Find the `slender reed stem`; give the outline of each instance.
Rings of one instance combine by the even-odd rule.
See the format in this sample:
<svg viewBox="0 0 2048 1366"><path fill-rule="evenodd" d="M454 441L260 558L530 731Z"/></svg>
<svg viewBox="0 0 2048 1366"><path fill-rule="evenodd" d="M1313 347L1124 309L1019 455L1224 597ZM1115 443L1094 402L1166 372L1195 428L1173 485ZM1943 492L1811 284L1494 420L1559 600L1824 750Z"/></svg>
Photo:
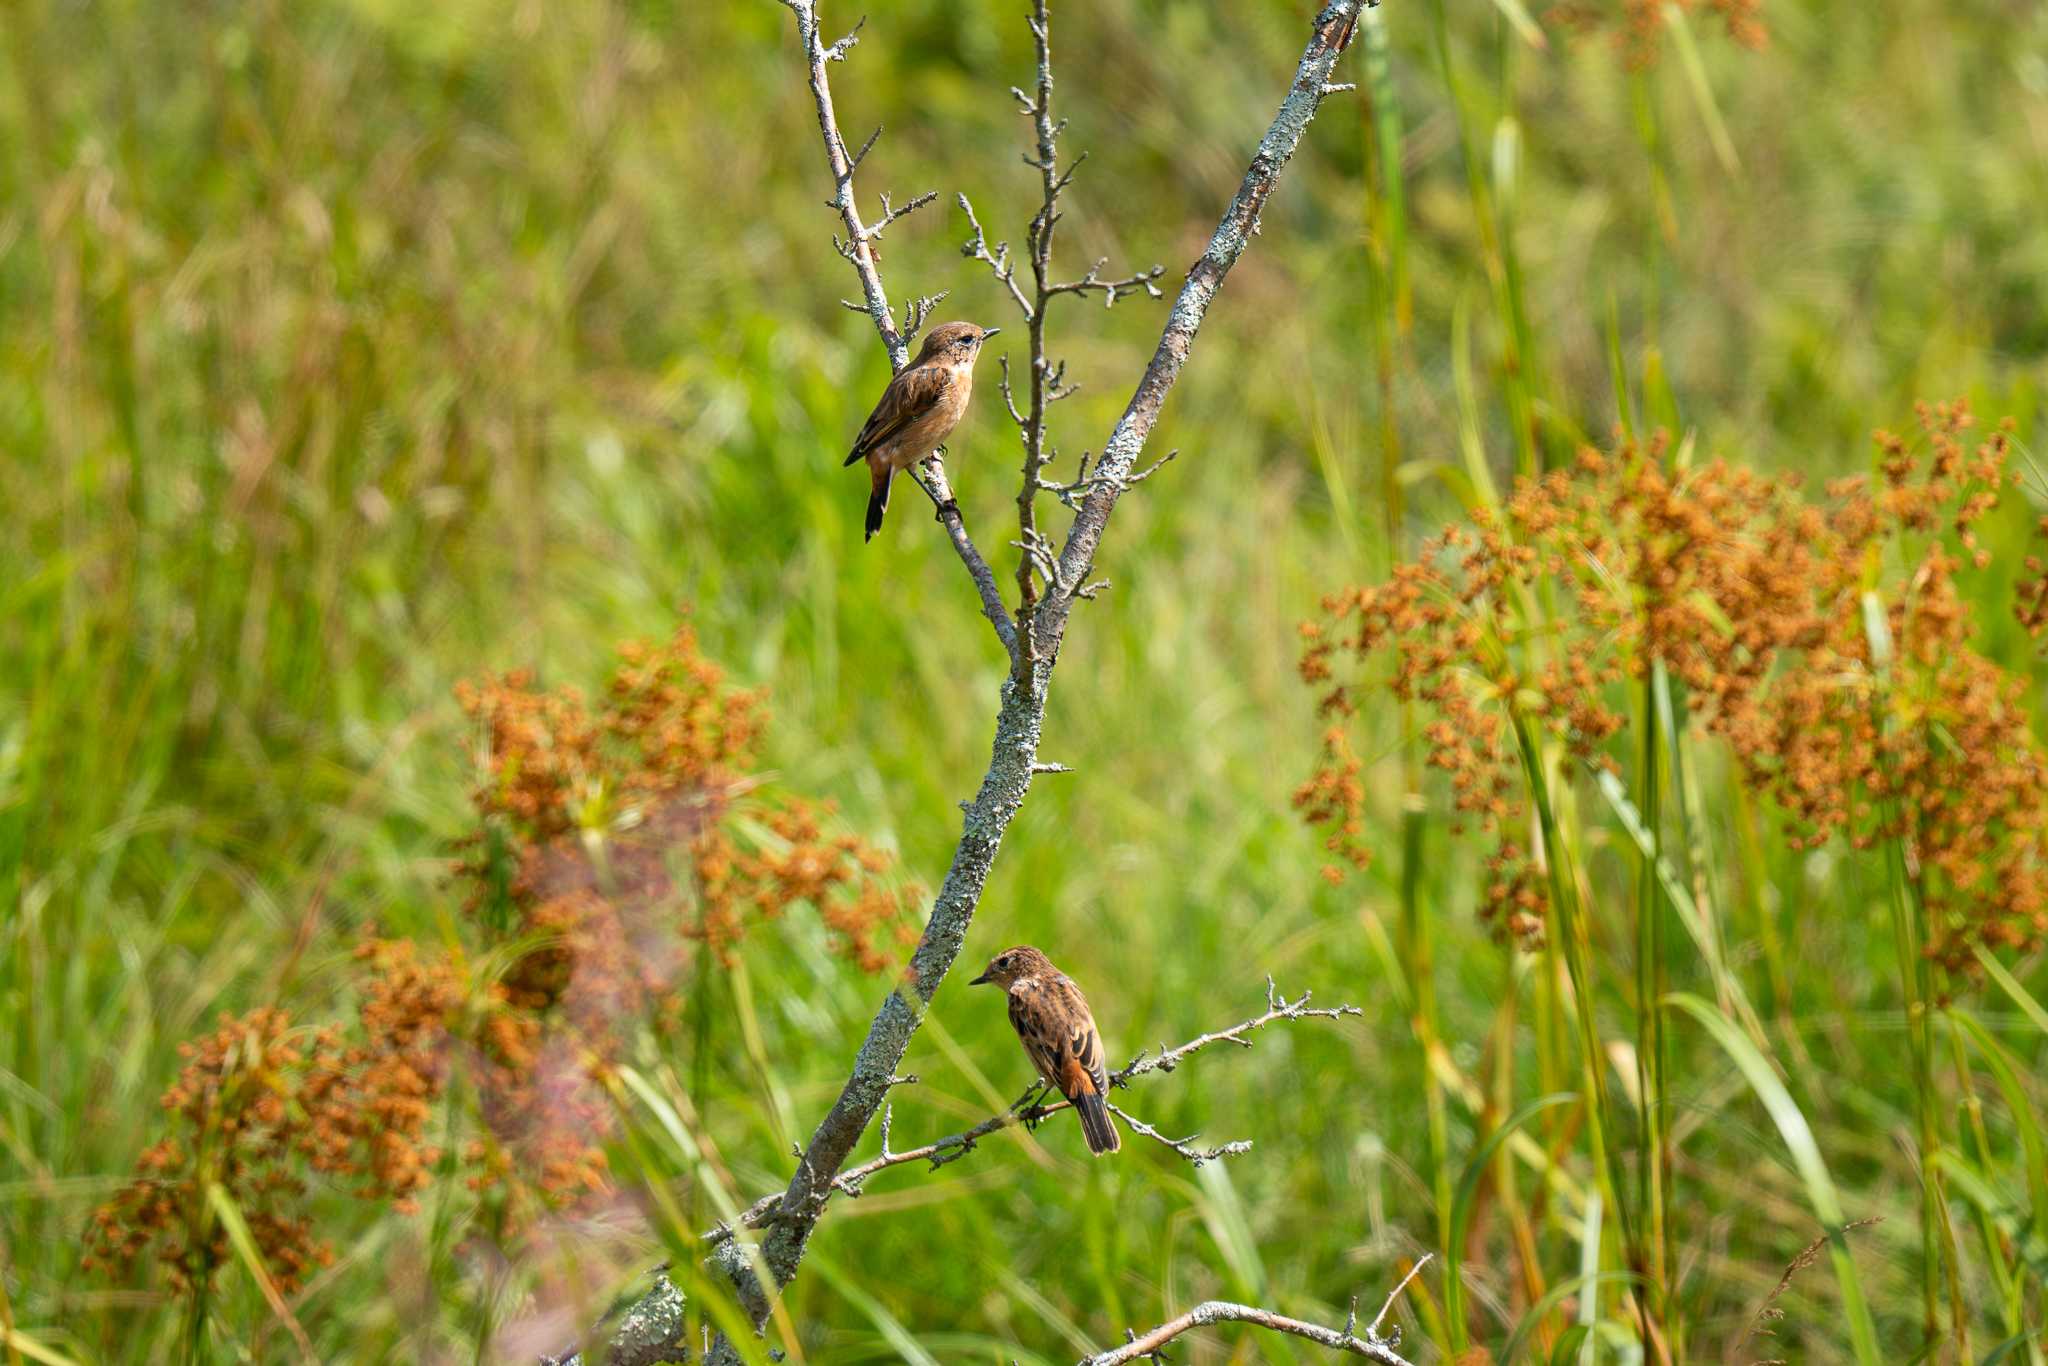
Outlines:
<svg viewBox="0 0 2048 1366"><path fill-rule="evenodd" d="M1637 909L1637 1074L1640 1103L1641 1147L1638 1169L1638 1202L1646 1218L1645 1263L1633 1269L1645 1278L1646 1290L1640 1302L1641 1343L1647 1359L1658 1335L1653 1329L1653 1314L1661 1326L1673 1362L1682 1360L1681 1340L1670 1301L1668 1204L1666 1199L1668 1102L1665 1084L1665 1045L1660 1002L1666 990L1662 937L1663 899L1656 863L1663 853L1661 810L1660 717L1657 696L1662 666L1653 662L1644 674L1638 805L1650 835L1651 855L1642 860Z"/></svg>
<svg viewBox="0 0 2048 1366"><path fill-rule="evenodd" d="M1602 1200L1616 1212L1624 1247L1636 1248L1635 1213L1623 1199L1608 1132L1608 1096L1599 1031L1594 1010L1590 936L1578 894L1578 880L1571 867L1570 843L1563 835L1548 784L1547 767L1526 717L1511 709L1511 718L1531 795L1536 806L1554 918L1551 933L1558 943L1569 977L1581 1047L1582 1093L1592 1161Z"/></svg>

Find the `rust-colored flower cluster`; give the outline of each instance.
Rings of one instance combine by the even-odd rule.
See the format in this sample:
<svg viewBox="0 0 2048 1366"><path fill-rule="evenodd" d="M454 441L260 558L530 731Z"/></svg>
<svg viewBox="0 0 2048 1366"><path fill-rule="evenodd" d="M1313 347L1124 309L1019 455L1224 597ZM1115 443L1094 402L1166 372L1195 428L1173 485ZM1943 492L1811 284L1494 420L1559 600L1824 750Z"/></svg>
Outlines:
<svg viewBox="0 0 2048 1366"><path fill-rule="evenodd" d="M1993 567L1976 529L2009 484L2010 429L2001 428L1973 446L1966 436L1974 423L1965 404L1921 405L1919 442L1878 432L1879 474L1835 485L1811 594L1818 623L1817 635L1725 729L1747 778L1788 812L1795 840L1812 846L1840 834L1860 849L1898 840L1914 895L1926 909L1928 952L1952 969L1968 970L1974 944L2030 949L2048 935L2048 757L2031 731L2023 683L1974 649L1975 623L1958 585L1961 577ZM2016 605L2024 622L2029 585L2021 581Z"/></svg>
<svg viewBox="0 0 2048 1366"><path fill-rule="evenodd" d="M500 986L475 990L461 968L445 955L423 957L409 941L370 940L358 948L357 1015L353 1024L297 1029L282 1009L266 1008L223 1018L213 1033L180 1047L187 1064L161 1100L176 1132L143 1154L135 1178L94 1215L86 1262L118 1275L153 1248L174 1289L184 1294L204 1284L228 1253L227 1235L206 1195L218 1183L239 1210L273 1279L288 1292L333 1254L302 1209L308 1171L334 1178L359 1198L412 1212L443 1154L424 1138L457 1055L481 1057L501 1066L517 1059L498 1045L508 1025L517 1037L520 1022Z"/></svg>
<svg viewBox="0 0 2048 1366"><path fill-rule="evenodd" d="M870 972L887 966L881 941L912 942L915 891L890 889L882 880L890 859L855 835L825 831L829 807L752 790L751 770L763 718L759 695L727 688L686 625L663 647L630 642L594 711L574 689L535 691L530 676L517 673L460 689L459 701L484 727L483 779L475 798L486 822L509 830L516 867L505 891L523 929L549 933L553 941L513 975L550 1003L547 980L572 976L577 945L631 944L646 976L650 927L707 944L726 957L742 937L751 918L772 919L797 902L814 907L848 960ZM471 862L483 898L493 885L486 855ZM654 953L654 978L665 979L670 954ZM666 980L649 980L638 994L661 990Z"/></svg>
<svg viewBox="0 0 2048 1366"><path fill-rule="evenodd" d="M161 1100L172 1133L142 1154L135 1178L95 1213L87 1235L85 1265L119 1275L152 1250L172 1288L185 1295L203 1290L230 1255L229 1236L208 1193L216 1185L238 1209L277 1284L288 1292L333 1254L314 1234L311 1221L298 1207L305 1186L296 1162L307 1135L300 1100L304 1075L303 1040L294 1037L288 1018L278 1010L258 1009L239 1017L225 1016L213 1032L179 1047L186 1064Z"/></svg>
<svg viewBox="0 0 2048 1366"><path fill-rule="evenodd" d="M301 1086L301 1102L309 1118L304 1142L313 1170L357 1180L356 1194L368 1199L389 1199L402 1211L411 1211L441 1153L422 1139L446 1081L450 1063L450 1025L464 1006L469 993L454 965L444 958L422 960L410 941L371 940L358 947L357 958L365 966L356 1032L333 1027L322 1030Z"/></svg>
<svg viewBox="0 0 2048 1366"><path fill-rule="evenodd" d="M661 1028L679 1016L685 959L700 945L728 964L751 925L808 905L844 959L866 972L880 972L915 935L919 892L890 882L888 856L853 834L829 830L830 807L764 789L753 773L763 717L760 695L728 687L686 626L665 644L628 644L595 704L572 689L539 690L521 673L462 686L457 698L482 735L475 803L482 829L468 844L460 869L471 887L465 948L430 953L407 941L371 940L357 948L352 1022L296 1031L281 1009L224 1019L215 1033L187 1047L188 1065L164 1099L179 1132L143 1155L136 1179L96 1214L89 1261L118 1273L152 1250L184 1291L203 1285L228 1249L205 1194L217 1182L241 1209L274 1276L288 1288L328 1254L301 1208L307 1173L331 1178L359 1197L411 1211L442 1169L459 1170L512 1228L610 1189L604 1147L616 1121L605 1078L642 1022ZM483 1121L483 1133L451 1160L429 1138L459 1069Z"/></svg>
<svg viewBox="0 0 2048 1366"><path fill-rule="evenodd" d="M2048 555L2030 553L2024 560L2025 575L2015 587L2014 612L2015 618L2032 639L2041 640L2048 635ZM2037 524L2036 538L2048 544L2048 516L2042 516Z"/></svg>
<svg viewBox="0 0 2048 1366"><path fill-rule="evenodd" d="M1321 765L1295 796L1304 818L1325 832L1332 880L1365 863L1366 788L1341 720L1357 710L1359 690L1384 688L1427 713L1420 731L1428 766L1447 775L1454 817L1494 836L1484 910L1497 926L1526 939L1540 931L1546 904L1539 864L1523 850L1528 770L1545 736L1580 762L1613 764L1604 748L1629 715L1619 685L1661 665L1692 721L1731 744L1745 780L1780 804L1795 842L1814 845L1841 833L1858 845L1903 840L1929 915L1930 951L1959 966L1974 943L2034 944L2048 931L2048 768L2028 725L2017 682L1971 648L1972 624L1956 576L1990 566L1976 529L2006 487L2007 432L1970 446L1964 405L1922 407L1918 442L1879 433L1877 477L1841 482L1817 505L1789 478L1766 478L1720 461L1672 472L1660 445L1580 454L1576 469L1521 483L1498 513L1483 508L1379 584L1326 597L1321 620L1305 624L1301 671L1330 719ZM2017 611L2030 624L2041 585L2023 580Z"/></svg>

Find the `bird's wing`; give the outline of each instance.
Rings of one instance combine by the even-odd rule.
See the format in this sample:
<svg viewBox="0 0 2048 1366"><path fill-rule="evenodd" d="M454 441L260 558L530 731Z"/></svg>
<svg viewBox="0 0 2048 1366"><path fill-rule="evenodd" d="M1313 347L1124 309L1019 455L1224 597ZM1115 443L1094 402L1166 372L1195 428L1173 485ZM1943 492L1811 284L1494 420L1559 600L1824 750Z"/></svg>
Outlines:
<svg viewBox="0 0 2048 1366"><path fill-rule="evenodd" d="M1010 994L1009 1016L1029 1056L1042 1075L1071 1100L1082 1094L1106 1094L1108 1087L1104 1047L1084 998L1071 981L1062 977L1049 982L1041 981Z"/></svg>
<svg viewBox="0 0 2048 1366"><path fill-rule="evenodd" d="M939 365L920 365L907 368L894 377L857 437L845 464L851 465L886 443L937 404L952 381L950 368Z"/></svg>

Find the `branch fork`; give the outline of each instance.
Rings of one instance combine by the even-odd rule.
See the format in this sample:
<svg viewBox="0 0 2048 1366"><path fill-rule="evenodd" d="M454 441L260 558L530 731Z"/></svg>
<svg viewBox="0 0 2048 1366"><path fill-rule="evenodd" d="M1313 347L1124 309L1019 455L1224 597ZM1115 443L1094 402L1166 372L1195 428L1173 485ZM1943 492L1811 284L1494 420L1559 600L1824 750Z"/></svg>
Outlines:
<svg viewBox="0 0 2048 1366"><path fill-rule="evenodd" d="M833 1192L856 1193L872 1171L908 1160L955 1161L981 1137L1017 1120L1008 1112L931 1145L846 1167L867 1126L889 1111L888 1095L912 1036L962 948L996 855L1033 779L1050 682L1074 603L1104 587L1089 574L1118 498L1164 463L1133 473L1216 294L1254 234L1259 216L1311 122L1367 0L1330 0L1315 17L1295 74L1210 242L1179 286L1153 355L1107 440L1085 487L1067 492L1078 504L1048 576L1042 569L1051 543L1037 529L1035 504L1046 454L1045 407L1051 399L1043 336L1045 304L1055 294L1049 264L1060 194L1079 162L1057 171L1058 124L1050 114L1052 79L1045 0L1034 0L1031 22L1039 62L1035 90L1022 101L1032 121L1043 198L1028 241L1034 291L1026 297L1005 245L991 251L966 205L973 231L966 254L989 265L1030 323L1029 403L1018 407L1025 458L1019 495L1018 609L1014 618L959 514L942 462L931 461L921 478L1011 665L1001 687L990 762L977 794L965 807L960 839L903 983L883 1000L838 1097L816 1129L787 1187L707 1235L714 1265L757 1330L767 1323L781 1290L798 1274L809 1238ZM851 156L838 128L827 68L853 48L861 27L828 46L819 35L818 0L782 0L796 18L847 258L861 284L861 298L896 371L908 364L908 334L898 331L868 229L856 209L852 176L877 142L873 135ZM1203 1322L1254 1322L1397 1366L1406 1365L1369 1330L1365 1337L1281 1318L1267 1310L1216 1302L1091 1361L1110 1363L1155 1356L1161 1344ZM1356 1013L1353 1006L1324 1011L1281 999L1270 983L1266 1015L1132 1063L1120 1078L1171 1068L1210 1042L1233 1041L1273 1020ZM1160 269L1105 281L1098 266L1060 292L1103 291L1109 302L1140 289L1157 298ZM721 1366L739 1360L730 1340L714 1334L704 1358ZM884 204L879 229L913 209ZM768 1229L758 1245L736 1235L748 1227Z"/></svg>

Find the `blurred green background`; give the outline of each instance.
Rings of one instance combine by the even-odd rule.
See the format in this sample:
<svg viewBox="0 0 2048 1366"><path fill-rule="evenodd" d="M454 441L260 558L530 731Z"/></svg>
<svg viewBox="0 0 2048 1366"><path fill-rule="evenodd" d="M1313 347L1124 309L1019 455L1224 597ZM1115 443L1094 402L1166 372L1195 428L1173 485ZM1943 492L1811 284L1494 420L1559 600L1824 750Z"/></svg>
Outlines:
<svg viewBox="0 0 2048 1366"><path fill-rule="evenodd" d="M773 765L936 886L985 763L1001 659L948 546L914 498L863 548L864 479L838 463L889 371L843 261L789 11L767 0L6 4L0 16L0 952L0 1273L17 1327L78 1360L157 1360L174 1308L77 1271L84 1220L152 1138L180 1039L264 997L282 953L312 935L301 1003L333 991L358 931L446 935L448 842L469 827L470 734L450 696L457 678L515 666L589 685L621 636L666 634L687 603L712 655L771 694ZM892 1172L830 1214L789 1304L813 1360L958 1360L1067 1360L1215 1293L1335 1322L1435 1242L1419 1059L1386 935L1397 860L1336 889L1288 802L1320 739L1295 633L1322 593L1386 570L1390 481L1411 543L1459 508L1435 471L1476 440L1504 476L1518 388L1559 447L1615 429L1609 327L1646 407L1716 454L1820 478L1867 467L1871 427L1906 423L1913 398L1963 396L2036 442L2048 356L2048 8L2021 0L1770 0L1762 51L1733 43L1710 12L1661 23L1654 57L1540 14L1541 48L1484 0L1388 0L1379 13L1402 124L1408 318L1396 318L1367 182L1371 127L1360 95L1329 100L1210 319L1152 442L1181 459L1122 502L1097 566L1115 588L1077 616L1055 684L1043 755L1079 771L1040 782L1009 834L966 955L1034 941L1083 982L1115 1057L1256 1012L1265 979L1365 1007L1365 1020L1294 1027L1144 1086L1132 1105L1167 1131L1258 1140L1252 1155L1198 1171L1144 1143L1092 1164L1062 1124L940 1170ZM1305 0L1104 0L1054 5L1059 102L1089 160L1070 195L1061 259L1182 270L1199 250L1293 70L1312 8ZM883 267L894 296L951 290L938 316L1015 323L985 271L958 255L963 190L992 232L1019 242L1037 193L1009 87L1031 72L1021 7L903 0L877 8L833 82L848 139L887 129L860 173L864 206L934 188L941 200L888 232ZM1770 842L1757 872L1793 965L1794 1084L1858 1216L1891 1216L1855 1244L1888 1336L1915 1327L1913 1190L1892 955L1851 857L1784 855ZM695 1097L745 1199L774 1188L836 1088L881 990L816 954L815 928L792 921L749 946L746 993L714 974L696 988L763 1031L766 1065L723 1030ZM1699 1132L1682 1178L1685 1293L1701 1344L1729 1342L1816 1228L1772 1128L1711 1046L1683 1037L1678 1095ZM295 1306L325 1360L468 1360L519 1298L428 1225L329 1199L344 1263ZM997 1002L949 988L912 1050L895 1141L948 1132L1014 1095L1024 1069ZM1510 958L1471 918L1480 853L1431 825L1423 868L1451 1059L1477 1067ZM1158 332L1164 304L1063 308L1055 348L1084 389L1055 413L1062 470L1105 436ZM948 459L969 525L1002 566L1017 455L989 388ZM1794 1282L1775 1352L1837 1357L1832 1283L1818 1270ZM1313 1359L1306 1345L1225 1331L1188 1346L1193 1361ZM1507 1335L1505 1261L1474 1251L1475 1321ZM1986 603L1984 649L2042 677L2003 603ZM249 1343L266 1310L234 1281L217 1341ZM1509 287L1488 273L1491 234L1513 247ZM1473 1116L1453 1107L1451 1151L1470 1152ZM1383 389L1379 338L1403 327ZM1735 950L1766 996L1756 943Z"/></svg>

